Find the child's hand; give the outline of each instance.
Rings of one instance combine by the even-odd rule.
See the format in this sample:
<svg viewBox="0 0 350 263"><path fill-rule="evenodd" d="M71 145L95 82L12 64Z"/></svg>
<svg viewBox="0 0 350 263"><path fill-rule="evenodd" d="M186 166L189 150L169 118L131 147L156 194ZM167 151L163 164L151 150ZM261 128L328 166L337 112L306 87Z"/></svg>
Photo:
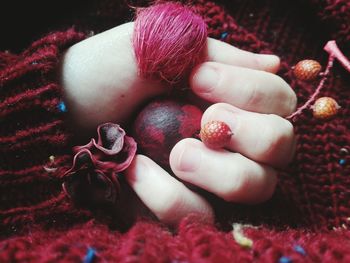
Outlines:
<svg viewBox="0 0 350 263"><path fill-rule="evenodd" d="M275 169L285 166L293 157L295 141L292 124L279 116L286 116L294 111L296 104L296 95L285 81L273 74L279 69L279 59L275 56L254 54L240 50L216 40L208 39L209 61L202 64L193 70L190 81L192 90L199 96L215 103L204 112L202 124L212 120L220 120L226 122L231 128L234 134L227 150L211 150L198 140L192 139L183 139L173 148L170 158L170 164L175 175L182 180L211 192L230 202L253 203L261 202L271 197L277 181ZM70 107L76 120L88 127L106 121L121 121L127 118L136 106L145 99L164 92L165 88L150 81L143 81L137 75L137 68L133 56L131 44L132 24L129 23L100 34L76 45L68 50L63 63L63 81ZM136 193L148 208L161 220L170 224L175 224L189 212L199 212L209 219L213 217L213 210L204 198L192 191L146 156L138 155L126 173L127 180Z"/></svg>

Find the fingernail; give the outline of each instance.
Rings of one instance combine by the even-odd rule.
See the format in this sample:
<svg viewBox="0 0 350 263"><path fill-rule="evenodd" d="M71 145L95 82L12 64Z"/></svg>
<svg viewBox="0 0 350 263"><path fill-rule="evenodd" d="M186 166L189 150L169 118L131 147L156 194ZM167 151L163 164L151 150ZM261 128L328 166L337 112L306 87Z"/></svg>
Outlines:
<svg viewBox="0 0 350 263"><path fill-rule="evenodd" d="M178 168L180 171L187 172L193 172L197 170L199 168L201 160L201 154L200 150L191 146L186 146L188 147L184 147L184 149L179 158L178 164Z"/></svg>
<svg viewBox="0 0 350 263"><path fill-rule="evenodd" d="M216 69L213 67L209 65L204 65L198 69L194 76L195 89L199 92L203 93L207 93L214 89L219 79L219 75Z"/></svg>
<svg viewBox="0 0 350 263"><path fill-rule="evenodd" d="M278 56L274 55L264 54L260 54L259 57L260 58L259 61L262 70L272 72L277 72L278 69L280 64L280 59Z"/></svg>

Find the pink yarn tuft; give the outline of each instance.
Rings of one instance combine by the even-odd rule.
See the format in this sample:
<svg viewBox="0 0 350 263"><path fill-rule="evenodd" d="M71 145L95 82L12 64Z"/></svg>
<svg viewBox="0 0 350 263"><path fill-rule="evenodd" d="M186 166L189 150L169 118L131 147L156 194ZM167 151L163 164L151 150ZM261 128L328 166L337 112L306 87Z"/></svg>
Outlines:
<svg viewBox="0 0 350 263"><path fill-rule="evenodd" d="M204 60L207 35L207 26L201 17L193 12L190 8L178 3L170 3L157 4L143 9L138 10L134 28L133 45L140 76L152 79L160 79L172 83L178 82L183 77L189 74L192 68L197 64Z"/></svg>

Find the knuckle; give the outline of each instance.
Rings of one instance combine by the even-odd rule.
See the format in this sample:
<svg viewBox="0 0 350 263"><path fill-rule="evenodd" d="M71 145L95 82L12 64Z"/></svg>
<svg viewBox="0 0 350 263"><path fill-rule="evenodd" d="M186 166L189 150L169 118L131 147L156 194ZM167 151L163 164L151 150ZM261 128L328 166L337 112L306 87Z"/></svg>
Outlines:
<svg viewBox="0 0 350 263"><path fill-rule="evenodd" d="M289 141L291 139L294 137L294 128L292 124L288 121L282 118L278 117L278 118L280 121L281 122L280 127L278 130L280 139L284 139Z"/></svg>
<svg viewBox="0 0 350 263"><path fill-rule="evenodd" d="M279 76L277 76L279 79L280 87L284 87L279 89L280 94L279 99L279 105L278 103L280 110L280 115L284 116L290 114L294 112L297 106L297 98L296 94L287 82Z"/></svg>
<svg viewBox="0 0 350 263"><path fill-rule="evenodd" d="M219 192L220 197L226 201L230 202L235 201L239 201L240 197L244 192L248 190L249 186L249 180L250 176L248 170L243 168L239 170L241 171L235 170L236 171L231 171L231 173L235 173L235 176L230 177L233 178L230 182L225 182L220 190L220 194Z"/></svg>
<svg viewBox="0 0 350 263"><path fill-rule="evenodd" d="M293 113L295 110L297 106L297 97L293 90L287 85L289 84L285 84L286 86L286 88L280 90L280 95L276 97L278 97L278 103L276 104L278 107L278 111L276 108L276 112L278 112L278 115L285 116L286 116Z"/></svg>
<svg viewBox="0 0 350 263"><path fill-rule="evenodd" d="M276 115L269 115L272 121L271 125L266 125L263 130L264 138L264 147L261 147L262 153L266 156L270 156L275 154L279 149L284 148L283 146L288 143L292 140L294 136L293 125L288 121Z"/></svg>
<svg viewBox="0 0 350 263"><path fill-rule="evenodd" d="M277 184L277 179L276 175L271 175L270 174L271 178L268 185L266 187L263 195L261 196L260 197L259 202L263 202L269 200L273 195L275 191Z"/></svg>
<svg viewBox="0 0 350 263"><path fill-rule="evenodd" d="M161 206L156 210L158 210L156 214L159 219L159 220L164 221L171 220L171 219L174 215L174 211L178 211L182 209L184 202L182 197L178 191L171 191L173 192L168 192L168 194L162 198Z"/></svg>
<svg viewBox="0 0 350 263"><path fill-rule="evenodd" d="M245 105L248 109L251 108L255 108L262 103L265 95L261 88L260 88L258 83L254 82L255 83L250 84L248 88L244 89L248 91L248 92Z"/></svg>
<svg viewBox="0 0 350 263"><path fill-rule="evenodd" d="M219 196L224 200L228 202L230 202L234 201L235 193L232 189L228 188L227 185L222 189L220 191Z"/></svg>

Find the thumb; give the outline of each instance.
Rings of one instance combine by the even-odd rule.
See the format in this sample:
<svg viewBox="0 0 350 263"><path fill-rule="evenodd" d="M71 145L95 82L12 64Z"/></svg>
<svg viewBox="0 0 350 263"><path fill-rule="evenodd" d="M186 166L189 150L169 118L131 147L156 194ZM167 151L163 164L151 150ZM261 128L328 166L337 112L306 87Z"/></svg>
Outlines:
<svg viewBox="0 0 350 263"><path fill-rule="evenodd" d="M132 45L133 23L127 23L99 34L74 45L67 50L63 57L60 77L69 111L74 122L81 127L89 129L94 127L103 122L113 121L120 123L126 120L136 107L143 101L149 98L162 93L166 90L160 82L141 79L137 73L137 66Z"/></svg>

